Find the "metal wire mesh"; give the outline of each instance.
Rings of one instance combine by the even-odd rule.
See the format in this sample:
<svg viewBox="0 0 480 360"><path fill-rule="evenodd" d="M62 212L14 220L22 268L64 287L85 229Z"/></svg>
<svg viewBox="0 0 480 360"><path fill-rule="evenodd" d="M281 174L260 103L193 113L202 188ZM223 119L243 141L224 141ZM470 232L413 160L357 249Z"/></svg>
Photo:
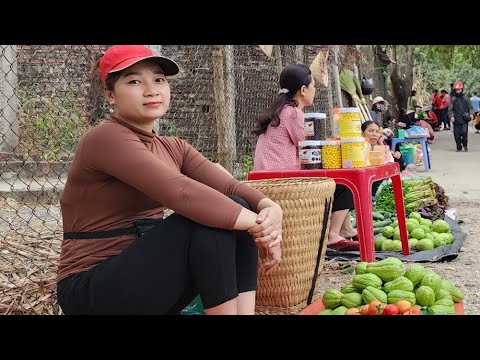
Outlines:
<svg viewBox="0 0 480 360"><path fill-rule="evenodd" d="M107 47L102 45L0 45L0 314L59 314L60 310L55 299L56 273L60 250L62 227L59 198L65 183L67 170L73 157L78 140L87 130L98 123L108 111L108 106L93 83L90 68ZM181 66L181 73L171 80L172 98L170 111L156 124L159 135L173 135L185 139L212 161L219 162L239 179L244 179L252 164L256 138L252 133L255 119L273 100L278 90L278 75L281 68L287 64L299 62L310 64L320 50L328 50L329 46L297 45L274 46L272 56L267 56L258 45L213 46L191 45L154 45L157 51L176 60ZM339 99L334 90L336 86L332 72L333 56L331 51L328 58L329 80L328 87L318 85L314 105L304 112L325 112L331 120L333 107L339 106Z"/></svg>

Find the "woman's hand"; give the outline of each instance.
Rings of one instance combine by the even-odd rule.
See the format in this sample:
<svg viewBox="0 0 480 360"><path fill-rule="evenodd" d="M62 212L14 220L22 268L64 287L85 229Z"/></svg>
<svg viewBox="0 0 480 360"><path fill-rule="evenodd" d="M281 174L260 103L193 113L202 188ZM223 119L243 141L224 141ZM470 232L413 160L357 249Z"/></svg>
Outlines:
<svg viewBox="0 0 480 360"><path fill-rule="evenodd" d="M280 244L282 232L283 211L279 205L276 204L263 208L259 213L256 220L257 225L253 226L247 230L252 236L257 244L268 244L269 247L273 247Z"/></svg>
<svg viewBox="0 0 480 360"><path fill-rule="evenodd" d="M401 155L402 154L398 151L394 151L396 152L392 152L393 157L397 159L400 159Z"/></svg>
<svg viewBox="0 0 480 360"><path fill-rule="evenodd" d="M280 245L281 239L277 239L279 240L279 244L275 246L271 247L266 247L262 245L259 245L259 251L261 260L261 264L264 269L267 275L273 271L277 268L281 261L281 247ZM281 235L278 236L281 237Z"/></svg>

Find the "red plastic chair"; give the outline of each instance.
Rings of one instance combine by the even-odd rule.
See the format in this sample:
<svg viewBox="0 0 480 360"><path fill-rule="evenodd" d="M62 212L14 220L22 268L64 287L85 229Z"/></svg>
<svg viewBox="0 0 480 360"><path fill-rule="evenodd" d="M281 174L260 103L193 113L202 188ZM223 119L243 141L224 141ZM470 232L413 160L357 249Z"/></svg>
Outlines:
<svg viewBox="0 0 480 360"><path fill-rule="evenodd" d="M359 241L361 261L374 262L375 258L372 205L372 183L376 181L391 178L393 187L402 247L402 252L405 256L410 254L408 244L408 236L405 218L405 211L399 165L396 163L389 163L379 166L372 166L364 168L346 169L322 169L300 170L271 170L253 171L248 174L248 180L255 180L277 178L306 177L329 177L334 179L337 184L341 184L346 186L352 191L356 213L358 237Z"/></svg>

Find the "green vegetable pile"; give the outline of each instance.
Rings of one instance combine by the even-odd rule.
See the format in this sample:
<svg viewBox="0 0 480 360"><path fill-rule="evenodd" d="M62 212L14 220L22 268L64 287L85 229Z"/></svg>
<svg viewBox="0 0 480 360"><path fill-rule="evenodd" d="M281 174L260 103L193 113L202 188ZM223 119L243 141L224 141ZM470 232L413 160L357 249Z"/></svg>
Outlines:
<svg viewBox="0 0 480 360"><path fill-rule="evenodd" d="M407 216L418 209L421 208L438 206L438 201L436 197L436 192L435 185L431 177L415 180L402 180L402 185L404 198L405 210ZM385 211L395 215L396 210L393 192L393 188L391 182L380 188L377 194L374 209L375 212Z"/></svg>

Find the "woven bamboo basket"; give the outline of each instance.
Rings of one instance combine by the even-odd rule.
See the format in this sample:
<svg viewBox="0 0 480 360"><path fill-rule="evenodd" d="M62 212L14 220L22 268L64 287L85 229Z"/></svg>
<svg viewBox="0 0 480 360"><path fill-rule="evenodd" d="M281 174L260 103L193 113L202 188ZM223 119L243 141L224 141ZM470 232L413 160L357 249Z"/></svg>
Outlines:
<svg viewBox="0 0 480 360"><path fill-rule="evenodd" d="M282 261L276 270L266 275L259 260L257 297L256 298L256 314L296 314L311 303L319 298L320 275L324 265L331 208L336 183L331 178L308 178L271 179L265 180L247 181L249 185L262 192L281 206L284 212L282 234Z"/></svg>

